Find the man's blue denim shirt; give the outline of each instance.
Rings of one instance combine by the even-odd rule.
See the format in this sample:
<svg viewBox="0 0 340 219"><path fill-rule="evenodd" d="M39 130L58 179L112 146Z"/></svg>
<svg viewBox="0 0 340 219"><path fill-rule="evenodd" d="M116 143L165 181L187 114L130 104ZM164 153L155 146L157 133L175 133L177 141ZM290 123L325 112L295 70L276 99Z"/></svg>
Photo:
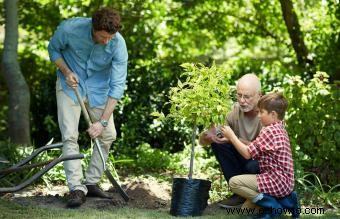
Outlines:
<svg viewBox="0 0 340 219"><path fill-rule="evenodd" d="M49 42L48 49L50 60L53 62L62 57L71 70L78 75L79 83L79 90L82 96L87 98L90 106L103 108L105 105L109 96L117 100L121 99L124 92L127 73L127 65L128 55L125 40L118 31L114 36L106 45L95 43L92 38L92 23L91 18L84 18L79 17L66 20L60 24ZM66 84L64 75L57 69L57 76L59 77L63 91L76 102L76 97L73 90Z"/></svg>

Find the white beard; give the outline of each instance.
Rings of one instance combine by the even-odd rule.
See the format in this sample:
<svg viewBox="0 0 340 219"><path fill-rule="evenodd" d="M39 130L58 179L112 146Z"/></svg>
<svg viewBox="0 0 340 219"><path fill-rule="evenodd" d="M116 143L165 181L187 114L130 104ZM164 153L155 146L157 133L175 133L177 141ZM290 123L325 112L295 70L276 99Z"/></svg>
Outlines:
<svg viewBox="0 0 340 219"><path fill-rule="evenodd" d="M243 106L240 105L240 108L242 112L248 112L254 109L253 108L251 105Z"/></svg>

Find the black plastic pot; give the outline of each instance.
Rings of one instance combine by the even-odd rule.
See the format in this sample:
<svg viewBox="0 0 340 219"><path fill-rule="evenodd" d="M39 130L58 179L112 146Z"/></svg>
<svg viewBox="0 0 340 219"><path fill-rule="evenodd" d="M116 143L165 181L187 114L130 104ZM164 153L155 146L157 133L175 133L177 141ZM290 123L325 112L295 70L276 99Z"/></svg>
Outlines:
<svg viewBox="0 0 340 219"><path fill-rule="evenodd" d="M203 211L207 206L207 202L209 198L209 191L211 187L211 182L207 180L198 179L178 178L174 178L172 188L172 196L170 214L174 216L198 216L202 215Z"/></svg>

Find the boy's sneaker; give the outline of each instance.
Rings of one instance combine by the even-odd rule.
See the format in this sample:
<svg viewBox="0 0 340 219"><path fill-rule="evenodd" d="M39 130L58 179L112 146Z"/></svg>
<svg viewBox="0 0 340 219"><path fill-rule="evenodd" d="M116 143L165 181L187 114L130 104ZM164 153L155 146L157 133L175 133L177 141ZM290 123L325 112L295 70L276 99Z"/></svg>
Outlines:
<svg viewBox="0 0 340 219"><path fill-rule="evenodd" d="M277 198L277 201L281 204L284 209L289 209L291 214L293 218L298 218L300 215L300 208L298 196L297 192L293 191L293 192L289 194L289 195L282 198Z"/></svg>
<svg viewBox="0 0 340 219"><path fill-rule="evenodd" d="M220 207L225 209L228 208L240 208L246 200L246 199L236 194L233 194L232 196L227 199L223 200L217 204Z"/></svg>
<svg viewBox="0 0 340 219"><path fill-rule="evenodd" d="M72 208L78 207L81 206L84 202L85 204L86 199L85 194L83 191L79 190L73 190L75 191L71 191L69 197L68 204L67 202L67 207Z"/></svg>

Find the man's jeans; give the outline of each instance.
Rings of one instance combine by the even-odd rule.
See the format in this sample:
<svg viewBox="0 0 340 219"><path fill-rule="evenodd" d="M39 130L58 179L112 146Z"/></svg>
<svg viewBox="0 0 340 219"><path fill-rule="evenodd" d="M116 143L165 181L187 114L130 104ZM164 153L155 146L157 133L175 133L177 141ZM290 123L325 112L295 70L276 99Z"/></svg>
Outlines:
<svg viewBox="0 0 340 219"><path fill-rule="evenodd" d="M57 81L56 91L58 112L58 117L59 127L62 135L63 147L63 155L79 154L78 135L78 128L81 111L80 105L74 101L62 91L59 81ZM86 186L82 184L83 178L83 172L81 162L81 160L76 160L64 161L64 167L68 185L70 191L77 190L82 190L86 195L87 191ZM96 147L94 146L90 162L85 174L86 179L84 184L96 184L100 179L104 170L102 161L99 153ZM110 147L116 136L116 131L112 115L108 122L108 126L104 129L103 134L97 138L101 144L101 150L106 161ZM91 108L85 103L92 121L98 121L103 113L103 109L95 108Z"/></svg>
<svg viewBox="0 0 340 219"><path fill-rule="evenodd" d="M228 183L229 183L230 178L237 175L248 174L257 174L260 172L259 169L259 165L257 160L248 159L250 160L248 160L242 157L238 152L233 145L228 143L223 144L219 144L213 143L211 145L216 158L220 165L224 176Z"/></svg>

